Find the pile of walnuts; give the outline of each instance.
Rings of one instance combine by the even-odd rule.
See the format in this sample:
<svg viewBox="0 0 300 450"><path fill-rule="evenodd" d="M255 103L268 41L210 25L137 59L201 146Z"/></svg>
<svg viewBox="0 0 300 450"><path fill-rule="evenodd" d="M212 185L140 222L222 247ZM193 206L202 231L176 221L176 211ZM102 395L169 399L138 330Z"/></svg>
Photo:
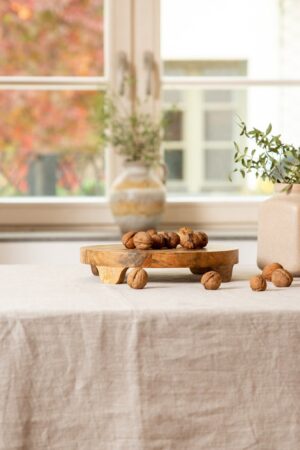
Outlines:
<svg viewBox="0 0 300 450"><path fill-rule="evenodd" d="M161 249L175 249L179 245L186 249L192 250L204 248L208 242L208 237L206 233L199 231L195 231L187 227L183 227L177 232L169 232L163 231L159 232L155 229L151 229L146 231L129 231L122 236L122 242L126 249L148 250L152 249L156 250ZM147 283L148 279L148 274L143 268L137 268L131 270L127 278L127 284L134 289L143 289ZM208 279L206 283L203 283L206 289L217 289L221 283L221 278L218 273L217 277L214 275Z"/></svg>
<svg viewBox="0 0 300 450"><path fill-rule="evenodd" d="M165 231L157 232L154 228L146 231L129 231L123 235L122 240L123 245L128 249L137 249L142 250L157 249L161 249L165 248L170 249L175 249L180 244L183 248L192 250L204 248L208 242L208 237L206 233L199 231L194 231L190 228L184 227L177 232L167 232Z"/></svg>
<svg viewBox="0 0 300 450"><path fill-rule="evenodd" d="M277 287L288 287L292 284L293 280L293 276L288 271L284 269L282 265L278 263L272 263L265 266L261 274L254 276L250 280L250 286L252 290L257 291L265 291L267 288L267 281L271 282Z"/></svg>

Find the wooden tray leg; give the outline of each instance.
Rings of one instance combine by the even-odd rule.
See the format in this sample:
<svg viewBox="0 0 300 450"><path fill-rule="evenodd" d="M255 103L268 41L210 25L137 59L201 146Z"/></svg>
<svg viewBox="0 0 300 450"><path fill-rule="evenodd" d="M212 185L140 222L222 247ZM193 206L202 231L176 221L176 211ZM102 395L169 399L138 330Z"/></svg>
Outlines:
<svg viewBox="0 0 300 450"><path fill-rule="evenodd" d="M207 272L213 269L209 268L205 268L195 267L190 267L190 270L193 274L198 275L202 275Z"/></svg>
<svg viewBox="0 0 300 450"><path fill-rule="evenodd" d="M212 267L211 270L214 270L220 274L222 279L222 282L230 282L232 278L233 265L221 265L223 266Z"/></svg>
<svg viewBox="0 0 300 450"><path fill-rule="evenodd" d="M100 278L103 283L108 284L120 284L124 282L127 269L129 268L125 267L116 267L100 266L96 266Z"/></svg>

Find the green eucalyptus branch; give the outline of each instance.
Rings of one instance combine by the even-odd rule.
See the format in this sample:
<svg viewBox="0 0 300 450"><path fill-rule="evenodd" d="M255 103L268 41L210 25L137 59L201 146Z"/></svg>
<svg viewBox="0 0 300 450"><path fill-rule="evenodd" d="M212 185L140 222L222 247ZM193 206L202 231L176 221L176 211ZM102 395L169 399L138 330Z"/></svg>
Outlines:
<svg viewBox="0 0 300 450"><path fill-rule="evenodd" d="M271 135L272 125L270 124L264 132L256 128L249 130L244 121L238 123L241 129L240 136L244 136L249 139L254 140L255 144L254 148L247 147L240 148L236 141L234 143L235 151L234 158L234 162L238 165L233 172L239 172L243 178L249 173L254 173L256 177L264 180L268 180L274 183L282 183L292 185L300 182L300 147L295 147L290 144L285 144L282 140L280 135Z"/></svg>

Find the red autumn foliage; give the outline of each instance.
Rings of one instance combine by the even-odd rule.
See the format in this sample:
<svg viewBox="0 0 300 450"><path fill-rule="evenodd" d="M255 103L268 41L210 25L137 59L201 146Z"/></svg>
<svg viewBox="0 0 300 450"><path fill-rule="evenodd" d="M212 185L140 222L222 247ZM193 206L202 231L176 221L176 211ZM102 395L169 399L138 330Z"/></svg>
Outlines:
<svg viewBox="0 0 300 450"><path fill-rule="evenodd" d="M0 193L11 195L24 194L28 193L28 172L31 161L38 155L53 153L58 155L58 180L57 185L63 193L83 194L86 171L91 177L91 183L99 181L100 171L96 118L101 102L101 94L93 92L53 90L49 91L11 91L0 91ZM103 76L103 0L8 0L0 3L0 76Z"/></svg>

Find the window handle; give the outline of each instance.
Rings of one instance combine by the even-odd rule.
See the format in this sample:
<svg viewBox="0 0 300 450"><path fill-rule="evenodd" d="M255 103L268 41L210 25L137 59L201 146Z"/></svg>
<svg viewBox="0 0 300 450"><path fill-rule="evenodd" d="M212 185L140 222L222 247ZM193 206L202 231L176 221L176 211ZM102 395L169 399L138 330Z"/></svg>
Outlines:
<svg viewBox="0 0 300 450"><path fill-rule="evenodd" d="M129 64L126 53L124 51L120 51L118 55L118 79L117 83L118 89L118 93L121 97L125 95L125 89L127 78L127 77L129 70Z"/></svg>
<svg viewBox="0 0 300 450"><path fill-rule="evenodd" d="M147 50L144 54L144 65L146 72L146 92L145 90L146 96L150 96L152 93L153 76L154 64L154 60L153 53Z"/></svg>

